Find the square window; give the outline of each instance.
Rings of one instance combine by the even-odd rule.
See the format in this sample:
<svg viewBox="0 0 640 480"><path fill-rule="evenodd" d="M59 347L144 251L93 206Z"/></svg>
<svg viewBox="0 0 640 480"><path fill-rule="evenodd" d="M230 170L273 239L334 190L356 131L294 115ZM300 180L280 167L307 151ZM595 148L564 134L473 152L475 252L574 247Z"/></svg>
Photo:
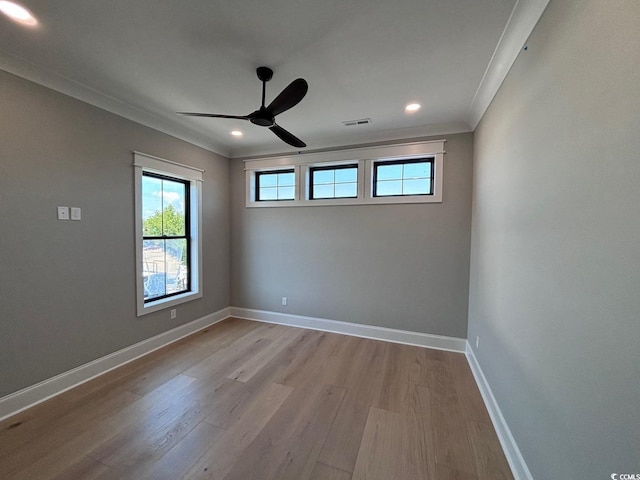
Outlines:
<svg viewBox="0 0 640 480"><path fill-rule="evenodd" d="M295 173L293 169L275 171L259 172L256 173L256 201L270 201L295 200Z"/></svg>
<svg viewBox="0 0 640 480"><path fill-rule="evenodd" d="M382 161L374 163L373 184L373 197L398 196L433 195L433 168L434 158L423 158L421 159Z"/></svg>
<svg viewBox="0 0 640 480"><path fill-rule="evenodd" d="M357 179L358 173L358 169L357 165L338 165L340 166L316 167L310 167L309 197L311 200L318 199L351 198L357 198L358 186Z"/></svg>

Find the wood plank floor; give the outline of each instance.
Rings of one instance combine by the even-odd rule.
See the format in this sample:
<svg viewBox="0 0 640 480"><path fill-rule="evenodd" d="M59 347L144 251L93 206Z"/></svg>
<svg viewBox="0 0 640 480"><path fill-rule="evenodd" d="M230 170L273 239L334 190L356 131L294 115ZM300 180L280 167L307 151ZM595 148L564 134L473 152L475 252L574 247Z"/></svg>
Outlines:
<svg viewBox="0 0 640 480"><path fill-rule="evenodd" d="M228 319L69 391L0 423L0 477L7 480L117 479L322 480L450 480L513 479L464 355L296 328L234 319Z"/></svg>

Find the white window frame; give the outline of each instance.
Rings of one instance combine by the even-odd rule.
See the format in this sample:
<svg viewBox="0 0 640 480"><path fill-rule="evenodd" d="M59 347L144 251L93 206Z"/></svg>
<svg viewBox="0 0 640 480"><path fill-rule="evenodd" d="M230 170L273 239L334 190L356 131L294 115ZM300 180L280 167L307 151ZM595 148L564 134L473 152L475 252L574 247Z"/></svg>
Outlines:
<svg viewBox="0 0 640 480"><path fill-rule="evenodd" d="M443 195L444 146L445 140L430 141L319 152L278 157L249 159L245 160L246 198L246 208L344 205L427 203L442 203ZM434 192L430 195L383 196L373 197L373 174L374 164L387 161L418 159L421 158L434 158ZM358 168L358 198L310 199L310 167L340 165L356 164ZM256 172L294 168L296 186L294 200L282 201L256 201L255 182Z"/></svg>
<svg viewBox="0 0 640 480"><path fill-rule="evenodd" d="M138 152L134 152L135 202L135 235L136 257L136 293L137 317L150 313L171 307L202 297L202 196L203 170ZM142 182L143 172L150 172L190 181L190 196L191 252L190 291L154 301L144 303L143 262L143 231L142 208Z"/></svg>

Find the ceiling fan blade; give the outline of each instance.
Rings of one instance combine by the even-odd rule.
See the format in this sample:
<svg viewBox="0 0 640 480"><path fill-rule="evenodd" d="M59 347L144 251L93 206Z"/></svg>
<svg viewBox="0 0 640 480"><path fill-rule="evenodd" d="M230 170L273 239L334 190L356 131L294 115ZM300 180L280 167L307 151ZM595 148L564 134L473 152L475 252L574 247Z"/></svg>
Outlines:
<svg viewBox="0 0 640 480"><path fill-rule="evenodd" d="M300 102L306 94L308 90L308 85L305 79L299 78L288 85L270 104L266 109L271 115L275 116L291 108Z"/></svg>
<svg viewBox="0 0 640 480"><path fill-rule="evenodd" d="M292 146L300 148L306 147L306 144L302 141L289 132L278 125L274 124L273 126L269 128L270 130L282 140Z"/></svg>
<svg viewBox="0 0 640 480"><path fill-rule="evenodd" d="M212 114L204 113L182 112L177 112L177 114L185 116L207 117L212 118L221 118L234 119L249 120L249 116L236 116L232 115Z"/></svg>

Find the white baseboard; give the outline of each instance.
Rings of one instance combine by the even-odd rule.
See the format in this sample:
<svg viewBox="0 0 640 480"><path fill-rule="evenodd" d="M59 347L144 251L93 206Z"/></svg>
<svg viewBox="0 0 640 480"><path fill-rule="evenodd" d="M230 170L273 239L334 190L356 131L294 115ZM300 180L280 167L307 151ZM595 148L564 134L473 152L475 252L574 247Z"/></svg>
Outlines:
<svg viewBox="0 0 640 480"><path fill-rule="evenodd" d="M466 355L467 359L488 411L502 447L513 474L515 480L533 480L533 478L504 418L497 402L471 347L467 341L466 350Z"/></svg>
<svg viewBox="0 0 640 480"><path fill-rule="evenodd" d="M285 325L354 336L442 350L465 353L466 345L466 339L428 334L424 333L393 329L389 328L310 317L236 307L231 307L231 317Z"/></svg>
<svg viewBox="0 0 640 480"><path fill-rule="evenodd" d="M332 320L236 307L228 307L105 356L4 397L0 398L0 421L101 375L227 318L233 317L342 334L409 345L456 352L465 354L493 423L503 450L516 480L534 480L502 414L497 402L469 343L463 338L442 336Z"/></svg>
<svg viewBox="0 0 640 480"><path fill-rule="evenodd" d="M223 309L140 342L115 352L16 392L4 397L0 398L0 421L44 401L76 386L114 369L218 322L230 317L230 307Z"/></svg>

